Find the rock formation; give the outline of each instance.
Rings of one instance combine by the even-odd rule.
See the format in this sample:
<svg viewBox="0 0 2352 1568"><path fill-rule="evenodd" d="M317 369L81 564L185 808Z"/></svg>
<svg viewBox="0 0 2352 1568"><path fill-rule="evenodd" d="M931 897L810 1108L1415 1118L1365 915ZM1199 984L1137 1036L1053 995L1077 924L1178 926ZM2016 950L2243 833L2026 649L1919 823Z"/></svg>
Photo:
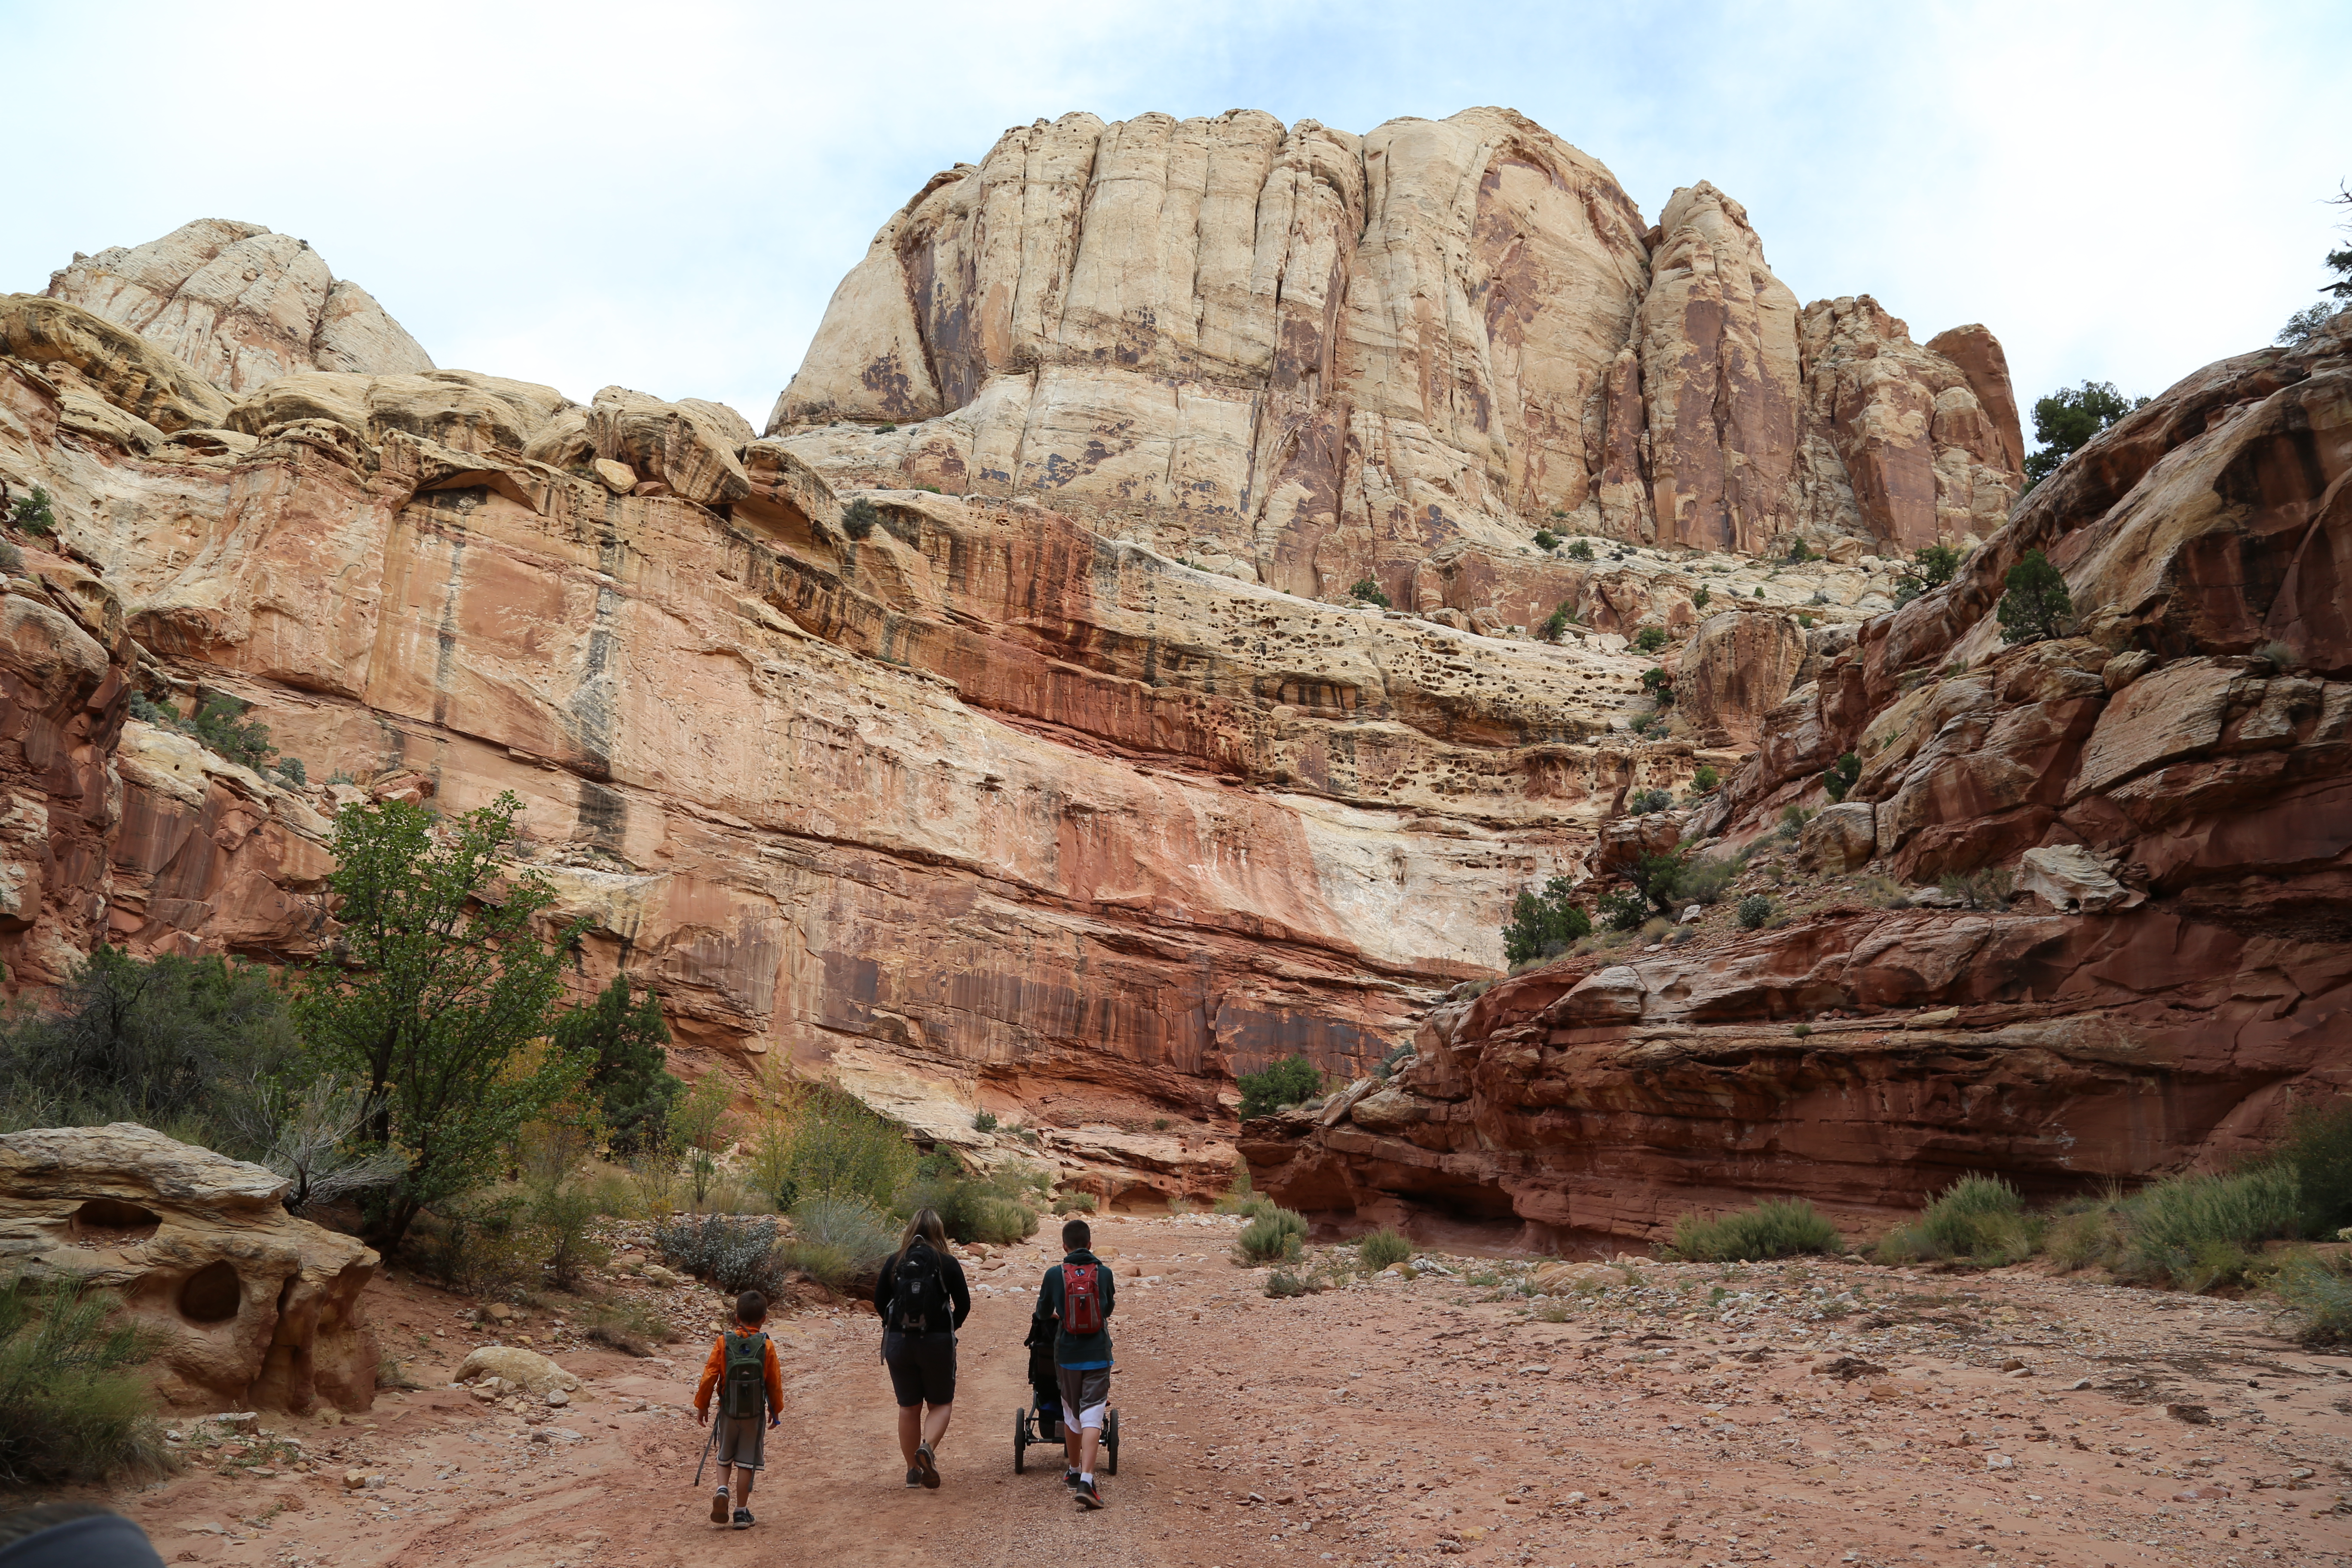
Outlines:
<svg viewBox="0 0 2352 1568"><path fill-rule="evenodd" d="M271 1171L185 1145L134 1123L33 1131L0 1135L0 1271L49 1282L78 1282L120 1294L131 1318L156 1336L160 1392L176 1403L309 1411L323 1401L347 1412L372 1405L379 1357L360 1299L379 1257L352 1238L288 1214L281 1203L289 1183Z"/></svg>
<svg viewBox="0 0 2352 1568"><path fill-rule="evenodd" d="M230 394L247 393L281 376L314 370L393 375L433 369L429 356L365 289L348 279L337 279L308 242L247 223L207 218L188 224L154 242L77 257L50 279L47 297L79 306L141 336Z"/></svg>
<svg viewBox="0 0 2352 1568"><path fill-rule="evenodd" d="M767 434L836 484L915 484L968 496L1031 496L1175 553L1220 552L1254 580L1313 597L1368 577L1413 608L1427 562L1467 555L1504 576L1544 575L1537 598L1564 599L1559 569L1528 544L1536 528L1755 554L1786 534L1912 546L1990 531L2019 488L2021 448L2000 347L1980 326L1945 334L1958 360L1923 347L1866 297L1798 309L1737 202L1703 182L1675 194L1653 228L1602 165L1511 111L1480 108L1441 121L1397 120L1362 137L1248 111L1181 121L1155 114L1111 125L1082 114L1009 131L982 163L938 174L885 227L835 298L804 364L777 402Z"/></svg>
<svg viewBox="0 0 2352 1568"><path fill-rule="evenodd" d="M2352 624L2343 607L2352 530L2352 317L2305 346L2225 360L2189 377L2093 443L2038 489L1948 585L1867 623L1766 719L1755 757L1684 829L1686 843L1762 848L1783 807L1825 805L1818 773L1846 751L1863 764L1847 800L1804 827L1800 855L1830 879L1787 923L1745 932L1719 916L1690 945L1609 948L1562 960L1433 1011L1410 1065L1385 1086L1365 1081L1317 1113L1249 1124L1242 1145L1263 1190L1332 1218L1512 1221L1547 1242L1658 1237L1678 1213L1794 1193L1857 1220L1913 1209L1959 1173L1997 1170L2041 1196L2247 1153L2277 1131L2293 1097L2352 1088ZM2068 579L2079 635L2004 647L1993 615L2007 571L2029 550L2044 550ZM1862 863L1926 889L1836 879Z"/></svg>
<svg viewBox="0 0 2352 1568"><path fill-rule="evenodd" d="M397 795L464 810L511 789L525 801L529 852L585 927L581 988L624 968L660 994L688 1071L777 1050L836 1077L935 1140L985 1146L975 1110L1028 1115L1057 1158L1099 1157L1160 1192L1223 1184L1233 1074L1294 1052L1355 1072L1405 1041L1446 984L1499 968L1501 917L1522 885L1591 869L1597 833L1633 791L1685 792L1702 763L1730 772L1794 686L1893 599L1897 542L1975 529L2013 476L1998 345L1976 328L1931 353L1865 299L1798 311L1735 201L1702 183L1677 194L1654 229L1600 164L1515 114L1480 110L1352 134L1259 116L1038 123L926 187L845 282L764 437L723 405L605 388L589 400L431 362L300 242L213 220L65 268L44 297L0 297L0 499L38 483L56 499L58 537L29 539L0 596L4 891L0 949L12 987L55 984L93 942L296 960L320 942L328 816L344 803ZM186 713L215 692L246 700L313 783L241 767L131 711L132 695ZM1650 715L1640 676L1687 668L1691 713ZM1803 566L1758 554L1796 535L1820 549ZM1536 525L1589 538L1539 550Z"/></svg>

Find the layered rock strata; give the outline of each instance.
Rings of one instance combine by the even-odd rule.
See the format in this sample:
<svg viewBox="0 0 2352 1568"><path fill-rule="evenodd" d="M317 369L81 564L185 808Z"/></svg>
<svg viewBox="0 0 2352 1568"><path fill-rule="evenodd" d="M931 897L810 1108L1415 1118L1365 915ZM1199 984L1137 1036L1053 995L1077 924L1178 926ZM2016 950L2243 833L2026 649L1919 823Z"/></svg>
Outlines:
<svg viewBox="0 0 2352 1568"><path fill-rule="evenodd" d="M380 1258L357 1240L288 1214L281 1202L289 1183L273 1172L178 1142L135 1123L36 1131L0 1135L0 1274L115 1291L132 1320L153 1335L160 1391L176 1403L308 1411L324 1403L354 1413L372 1406L380 1356L361 1299Z"/></svg>
<svg viewBox="0 0 2352 1568"><path fill-rule="evenodd" d="M1571 956L1433 1013L1412 1065L1384 1087L1367 1080L1315 1114L1250 1125L1242 1145L1264 1190L1330 1217L1471 1218L1519 1225L1548 1242L1659 1237L1677 1214L1774 1193L1804 1195L1858 1223L1912 1209L1965 1171L1996 1170L2040 1197L2248 1153L2275 1133L2294 1100L2352 1086L2352 626L2344 610L2352 525L2352 317L2298 351L2269 350L2208 366L2090 445L2032 497L1948 585L1874 620L1767 718L1756 756L1682 832L1698 844L1754 842L1787 805L1824 806L1819 771L1849 750L1863 763L1851 794L1804 829L1802 858L1830 876L1869 865L1895 881L1843 884L1790 923L1746 933L1721 921L1692 945ZM2078 635L2005 647L1994 615L2007 569L2038 548L2064 573ZM1945 876L1964 879L1916 892L1907 910L1884 889Z"/></svg>
<svg viewBox="0 0 2352 1568"><path fill-rule="evenodd" d="M1515 112L1478 108L1441 121L1400 119L1362 136L1247 111L1181 121L1155 114L1109 125L1085 114L1010 130L982 162L940 174L887 222L835 296L803 367L778 400L767 434L837 484L920 486L978 497L1033 497L1170 552L1227 556L1237 573L1299 595L1329 597L1369 577L1399 604L1419 607L1428 562L1474 560L1497 593L1454 607L1529 623L1519 602L1569 598L1560 563L1529 543L1537 528L1751 555L1794 536L1895 551L1991 531L2018 489L2021 447L2000 346L1981 327L1959 328L1926 348L1867 297L1800 307L1771 271L1740 204L1704 182L1675 193L1652 226L1602 165Z"/></svg>

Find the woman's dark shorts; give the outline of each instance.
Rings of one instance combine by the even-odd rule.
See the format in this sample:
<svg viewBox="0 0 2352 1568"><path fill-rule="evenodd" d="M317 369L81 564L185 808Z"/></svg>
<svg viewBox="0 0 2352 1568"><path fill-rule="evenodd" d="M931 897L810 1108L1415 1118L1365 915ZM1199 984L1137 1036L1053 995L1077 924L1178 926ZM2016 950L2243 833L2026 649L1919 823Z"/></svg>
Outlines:
<svg viewBox="0 0 2352 1568"><path fill-rule="evenodd" d="M898 1405L903 1409L921 1405L946 1405L954 1402L956 1380L956 1350L952 1333L904 1334L892 1331L885 1335L883 1352Z"/></svg>

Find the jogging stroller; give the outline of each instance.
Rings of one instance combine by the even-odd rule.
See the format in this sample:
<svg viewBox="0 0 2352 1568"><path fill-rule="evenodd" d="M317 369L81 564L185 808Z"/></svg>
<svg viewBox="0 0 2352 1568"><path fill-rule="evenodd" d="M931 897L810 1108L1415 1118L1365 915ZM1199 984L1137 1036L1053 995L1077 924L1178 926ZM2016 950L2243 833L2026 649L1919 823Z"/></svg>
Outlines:
<svg viewBox="0 0 2352 1568"><path fill-rule="evenodd" d="M1065 1439L1057 1372L1052 1356L1056 1327L1052 1320L1034 1318L1025 1344L1030 1352L1028 1375L1034 1405L1016 1410L1014 1434L1014 1467L1017 1473L1025 1473L1025 1448L1033 1444L1062 1445ZM1107 1410L1100 1441L1104 1473L1114 1476L1118 1474L1119 1435L1118 1409Z"/></svg>

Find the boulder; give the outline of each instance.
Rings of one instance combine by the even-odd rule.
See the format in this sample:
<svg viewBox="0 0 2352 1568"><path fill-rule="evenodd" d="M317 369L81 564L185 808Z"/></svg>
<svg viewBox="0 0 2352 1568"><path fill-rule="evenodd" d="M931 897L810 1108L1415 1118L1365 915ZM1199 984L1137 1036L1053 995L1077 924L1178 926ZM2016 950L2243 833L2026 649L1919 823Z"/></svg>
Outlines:
<svg viewBox="0 0 2352 1568"><path fill-rule="evenodd" d="M134 333L74 305L31 295L0 295L0 352L38 365L64 364L79 373L108 403L163 433L225 425L232 403L184 363Z"/></svg>
<svg viewBox="0 0 2352 1568"><path fill-rule="evenodd" d="M730 504L750 496L752 487L738 454L752 437L749 426L728 408L698 400L672 404L614 385L597 392L585 427L597 457L617 462L686 500L710 506Z"/></svg>
<svg viewBox="0 0 2352 1568"><path fill-rule="evenodd" d="M545 1356L520 1347L488 1345L469 1352L452 1380L461 1384L496 1377L542 1398L556 1392L569 1393L581 1387L581 1380Z"/></svg>
<svg viewBox="0 0 2352 1568"><path fill-rule="evenodd" d="M1808 868L1840 873L1865 864L1876 854L1877 839L1874 808L1871 803L1849 800L1823 807L1802 829L1799 853L1801 862Z"/></svg>
<svg viewBox="0 0 2352 1568"><path fill-rule="evenodd" d="M1809 634L1790 616L1758 609L1719 613L1700 623L1681 654L1675 674L1675 710L1697 730L1702 744L1753 748L1765 714L1787 698L1807 659Z"/></svg>
<svg viewBox="0 0 2352 1568"><path fill-rule="evenodd" d="M1601 825L1596 849L1595 867L1603 871L1615 871L1630 868L1645 856L1670 852L1680 843L1685 818L1679 812L1659 811L1635 816L1619 816Z"/></svg>
<svg viewBox="0 0 2352 1568"><path fill-rule="evenodd" d="M379 1256L356 1240L287 1213L281 1200L289 1184L271 1171L174 1141L136 1123L33 1131L0 1135L0 1272L21 1270L37 1279L90 1285L116 1292L131 1318L155 1333L160 1391L175 1403L309 1411L323 1401L344 1411L365 1411L372 1404L379 1355L361 1300Z"/></svg>
<svg viewBox="0 0 2352 1568"><path fill-rule="evenodd" d="M2145 900L2145 895L2116 881L2110 863L2086 847L2072 845L2029 848L2021 856L2018 889L2038 895L2052 908L2062 912L2095 912L2133 908Z"/></svg>

